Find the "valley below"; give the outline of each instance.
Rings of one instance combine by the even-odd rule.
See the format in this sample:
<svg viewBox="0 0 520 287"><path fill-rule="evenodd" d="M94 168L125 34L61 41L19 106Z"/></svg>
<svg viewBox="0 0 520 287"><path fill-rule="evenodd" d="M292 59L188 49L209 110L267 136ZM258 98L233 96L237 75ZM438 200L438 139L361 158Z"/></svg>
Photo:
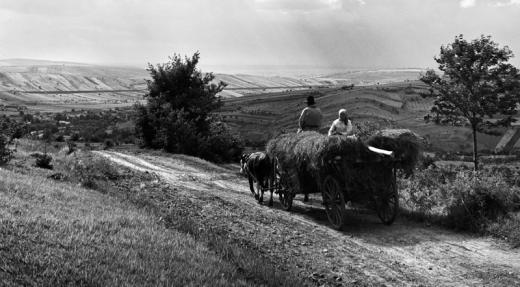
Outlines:
<svg viewBox="0 0 520 287"><path fill-rule="evenodd" d="M314 95L324 115L322 132L326 132L328 125L335 119L340 108L346 108L353 123L359 127L369 123L381 128L407 128L422 136L430 145L428 149L445 152L458 151L471 152L471 131L466 127L442 126L424 120L432 105L432 100L421 96L428 93L426 87L417 80L423 69L360 69L345 71L333 70L329 72L292 74L271 75L229 74L216 73L215 82L223 80L227 85L222 94L224 105L219 112L225 122L234 128L246 141L247 145L254 149L262 147L270 137L285 132L296 132L297 121L307 96ZM15 116L21 112L38 113L57 113L75 110L105 110L131 107L136 103L144 103L149 72L141 68L100 66L75 63L17 59L0 61L0 113ZM506 129L492 135L479 133L479 149L488 152L494 151ZM514 148L519 149L520 145L516 144Z"/></svg>

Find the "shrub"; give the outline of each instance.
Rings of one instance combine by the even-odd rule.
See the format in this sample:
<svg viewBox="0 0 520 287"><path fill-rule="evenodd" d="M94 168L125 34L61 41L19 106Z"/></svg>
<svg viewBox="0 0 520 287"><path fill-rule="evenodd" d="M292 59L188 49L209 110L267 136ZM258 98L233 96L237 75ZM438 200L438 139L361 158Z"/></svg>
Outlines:
<svg viewBox="0 0 520 287"><path fill-rule="evenodd" d="M106 139L104 142L104 148L105 150L111 148L115 146L114 142L110 139Z"/></svg>
<svg viewBox="0 0 520 287"><path fill-rule="evenodd" d="M73 141L77 141L81 138L80 137L79 133L75 133L71 136L70 140Z"/></svg>
<svg viewBox="0 0 520 287"><path fill-rule="evenodd" d="M448 221L445 223L449 226L458 229L463 229L473 231L485 231L487 226L514 210L520 205L519 190L511 187L500 175L486 175L482 173L464 172L459 172L451 185L452 195L448 203L447 210Z"/></svg>
<svg viewBox="0 0 520 287"><path fill-rule="evenodd" d="M472 171L452 168L444 169L430 167L424 170L416 172L412 179L400 179L402 206L408 214L412 214L421 219L427 219L441 224L451 228L485 233L492 224L505 218L512 212L517 211L520 207L520 189L510 184L502 174L486 171L476 173Z"/></svg>
<svg viewBox="0 0 520 287"><path fill-rule="evenodd" d="M515 212L517 213L510 214L490 224L487 228L487 232L494 235L502 238L506 240L512 244L513 248L517 248L520 247L520 212Z"/></svg>
<svg viewBox="0 0 520 287"><path fill-rule="evenodd" d="M420 158L419 165L418 167L423 170L428 168L431 167L435 167L435 158L430 156L424 156Z"/></svg>
<svg viewBox="0 0 520 287"><path fill-rule="evenodd" d="M46 153L42 154L38 153L34 155L36 158L35 165L40 168L49 169L53 169L53 165L51 164L52 158L52 156Z"/></svg>
<svg viewBox="0 0 520 287"><path fill-rule="evenodd" d="M12 154L12 150L9 149L8 145L8 141L6 137L2 134L0 134L0 165L6 164L7 163L11 160L13 156Z"/></svg>
<svg viewBox="0 0 520 287"><path fill-rule="evenodd" d="M103 191L107 191L108 181L118 179L120 175L116 167L108 160L104 158L97 157L89 153L84 154L82 153L79 157L71 159L66 163L67 169L70 174L70 178L80 183L84 187Z"/></svg>
<svg viewBox="0 0 520 287"><path fill-rule="evenodd" d="M243 151L244 143L240 136L232 131L225 123L215 121L210 124L210 128L209 135L203 138L202 149L200 152L201 157L205 159L217 162L221 162L238 161Z"/></svg>
<svg viewBox="0 0 520 287"><path fill-rule="evenodd" d="M74 153L77 149L77 145L74 141L70 140L68 142L67 140L68 150L67 155Z"/></svg>

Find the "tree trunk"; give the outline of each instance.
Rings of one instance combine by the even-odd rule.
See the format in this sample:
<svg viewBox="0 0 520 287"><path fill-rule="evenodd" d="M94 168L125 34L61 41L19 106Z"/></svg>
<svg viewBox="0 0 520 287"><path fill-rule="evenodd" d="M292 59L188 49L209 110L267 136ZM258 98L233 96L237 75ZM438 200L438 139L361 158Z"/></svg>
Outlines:
<svg viewBox="0 0 520 287"><path fill-rule="evenodd" d="M478 169L478 158L477 139L477 129L476 125L474 125L472 126L473 138L473 154L474 170L477 171Z"/></svg>

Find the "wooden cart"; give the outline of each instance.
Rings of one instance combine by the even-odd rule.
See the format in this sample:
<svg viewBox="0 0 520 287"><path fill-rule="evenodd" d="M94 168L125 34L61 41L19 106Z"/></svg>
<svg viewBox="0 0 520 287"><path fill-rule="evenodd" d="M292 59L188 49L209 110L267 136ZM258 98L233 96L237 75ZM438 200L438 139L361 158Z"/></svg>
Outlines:
<svg viewBox="0 0 520 287"><path fill-rule="evenodd" d="M299 167L282 168L275 158L275 168L273 184L274 190L279 196L280 202L286 210L290 210L296 194L309 193L321 193L328 220L334 228L341 229L345 221L346 208L345 204L349 201L357 203L371 203L383 223L389 225L395 220L398 210L398 191L396 183L396 161L391 153L381 153L375 160L368 162L350 162L339 156L323 159L322 166L325 170L318 175L312 175Z"/></svg>

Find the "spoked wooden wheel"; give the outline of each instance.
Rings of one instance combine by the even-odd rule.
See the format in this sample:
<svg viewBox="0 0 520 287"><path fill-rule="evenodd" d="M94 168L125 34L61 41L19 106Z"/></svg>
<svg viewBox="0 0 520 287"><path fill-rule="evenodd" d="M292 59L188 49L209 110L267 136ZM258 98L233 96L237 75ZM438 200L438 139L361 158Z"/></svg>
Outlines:
<svg viewBox="0 0 520 287"><path fill-rule="evenodd" d="M325 207L326 213L329 221L335 229L341 229L344 223L346 210L345 205L344 196L338 181L332 176L328 175L323 182L322 187L322 191L323 203Z"/></svg>
<svg viewBox="0 0 520 287"><path fill-rule="evenodd" d="M293 207L292 206L294 195L292 191L289 187L287 183L287 179L286 178L282 176L279 180L278 189L278 193L280 202L284 208L285 210L289 210Z"/></svg>
<svg viewBox="0 0 520 287"><path fill-rule="evenodd" d="M396 218L398 212L399 206L398 192L397 191L395 180L394 180L390 189L387 194L381 195L376 197L375 203L376 205L376 209L378 216L383 223L387 225L391 225Z"/></svg>

